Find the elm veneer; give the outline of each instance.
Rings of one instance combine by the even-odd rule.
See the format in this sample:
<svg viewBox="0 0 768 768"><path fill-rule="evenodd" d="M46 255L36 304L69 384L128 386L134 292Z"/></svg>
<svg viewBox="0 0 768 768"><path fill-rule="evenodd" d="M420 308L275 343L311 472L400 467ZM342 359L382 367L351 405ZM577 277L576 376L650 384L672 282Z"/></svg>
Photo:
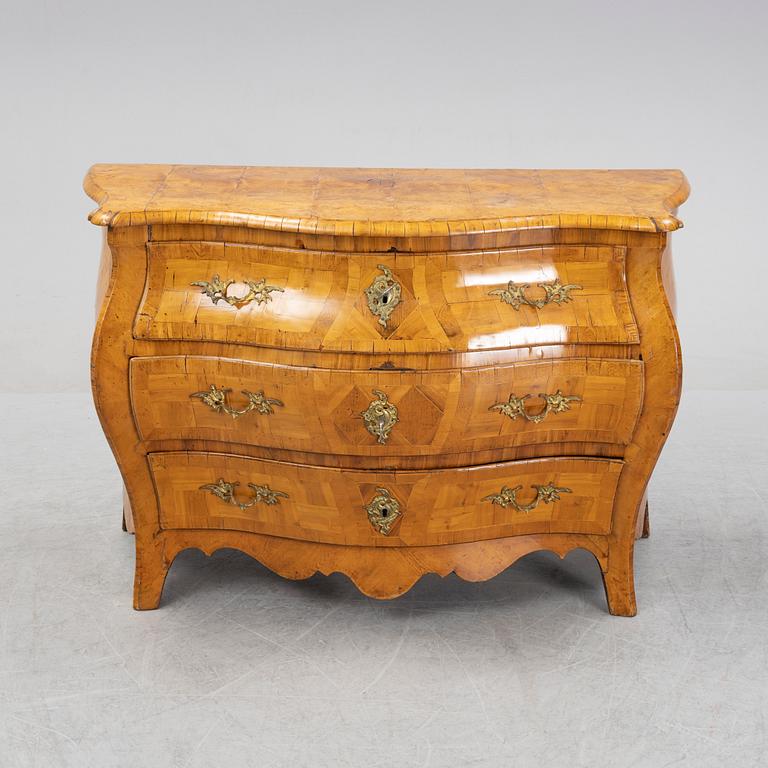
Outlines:
<svg viewBox="0 0 768 768"><path fill-rule="evenodd" d="M668 234L681 226L675 214L689 190L680 171L478 171L94 165L84 186L99 207L89 218L105 230L92 361L94 402L125 481L125 526L136 533L135 608L157 608L168 568L180 549L236 547L290 579L341 570L366 594L383 599L400 595L427 571L486 580L529 551L587 549L598 559L612 614L635 615L633 552L635 536L648 534L646 486L677 409L681 377L680 348L668 297L674 296Z"/></svg>

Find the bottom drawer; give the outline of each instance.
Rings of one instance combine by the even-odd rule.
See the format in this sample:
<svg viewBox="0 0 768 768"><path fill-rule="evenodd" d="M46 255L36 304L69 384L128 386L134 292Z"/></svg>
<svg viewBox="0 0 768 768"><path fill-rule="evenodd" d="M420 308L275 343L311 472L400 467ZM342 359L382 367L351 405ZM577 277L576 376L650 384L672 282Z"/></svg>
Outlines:
<svg viewBox="0 0 768 768"><path fill-rule="evenodd" d="M149 453L148 457L159 501L160 525L163 529L222 529L255 532L296 539L344 545L413 546L457 543L525 534L550 532L604 534L610 532L614 494L623 463L614 459L549 458L447 470L387 472L322 468L215 453L189 452Z"/></svg>

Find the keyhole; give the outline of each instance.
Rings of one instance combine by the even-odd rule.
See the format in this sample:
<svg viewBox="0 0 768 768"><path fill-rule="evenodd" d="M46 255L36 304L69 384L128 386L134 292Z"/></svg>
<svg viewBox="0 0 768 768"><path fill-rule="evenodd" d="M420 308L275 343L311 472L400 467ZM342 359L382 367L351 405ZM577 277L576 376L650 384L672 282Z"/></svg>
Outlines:
<svg viewBox="0 0 768 768"><path fill-rule="evenodd" d="M382 517L387 517L389 513L389 509L385 507L381 509L381 513Z"/></svg>
<svg viewBox="0 0 768 768"><path fill-rule="evenodd" d="M381 298L381 303L383 304L387 304L389 300L389 294L384 294Z"/></svg>

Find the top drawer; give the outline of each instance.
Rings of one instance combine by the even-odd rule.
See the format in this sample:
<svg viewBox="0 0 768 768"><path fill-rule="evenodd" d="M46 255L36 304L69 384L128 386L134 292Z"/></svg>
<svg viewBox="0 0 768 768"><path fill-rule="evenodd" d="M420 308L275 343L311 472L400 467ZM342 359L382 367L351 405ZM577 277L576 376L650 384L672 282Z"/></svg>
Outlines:
<svg viewBox="0 0 768 768"><path fill-rule="evenodd" d="M149 261L146 289L134 324L134 336L139 339L212 341L300 350L396 354L471 351L558 344L639 343L639 337L625 282L625 247L616 246L552 246L484 251L420 254L354 254L203 242L148 243Z"/></svg>

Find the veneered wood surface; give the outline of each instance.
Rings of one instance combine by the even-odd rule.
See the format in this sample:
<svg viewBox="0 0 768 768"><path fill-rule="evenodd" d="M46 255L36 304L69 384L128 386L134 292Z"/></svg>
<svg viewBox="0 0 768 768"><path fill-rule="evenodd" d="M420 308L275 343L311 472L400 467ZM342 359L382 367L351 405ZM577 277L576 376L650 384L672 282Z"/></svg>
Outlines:
<svg viewBox="0 0 768 768"><path fill-rule="evenodd" d="M652 472L673 422L679 403L682 384L682 364L680 344L672 310L666 296L675 296L668 246L659 249L648 243L645 247L638 245L633 252L628 274L628 284L640 327L645 376L645 393L644 408L633 436L623 455L627 463L620 479L613 516L613 527L608 540L608 565L603 571L603 579L611 613L630 616L637 612L634 578L633 553L638 528L637 517L644 509L643 501Z"/></svg>
<svg viewBox="0 0 768 768"><path fill-rule="evenodd" d="M157 607L167 571L176 555L184 549L196 548L209 555L222 548L232 548L244 551L281 576L292 579L306 579L317 573L328 575L339 572L349 577L361 592L372 598L390 599L406 593L424 574L434 573L444 577L452 573L467 581L477 582L490 579L528 553L545 549L562 557L579 547L593 554L601 570L607 569L608 554L606 536L556 533L525 535L460 544L416 547L372 547L324 544L253 533L245 535L237 530L161 530L153 540L152 557L158 568L141 568L137 573L136 608L149 609Z"/></svg>
<svg viewBox="0 0 768 768"><path fill-rule="evenodd" d="M220 224L312 234L349 235L359 237L383 235L428 237L459 232L551 226L670 232L681 225L672 211L688 197L688 183L678 170L474 170L246 167L239 166L97 165L90 168L84 183L86 191L100 206L89 218L96 224L115 226L158 224Z"/></svg>
<svg viewBox="0 0 768 768"><path fill-rule="evenodd" d="M501 366L433 371L352 371L273 365L212 357L164 356L130 360L130 387L134 412L141 440L202 440L294 450L314 454L387 458L396 467L398 457L414 455L441 456L451 453L466 453L465 463L473 463L472 454L483 451L486 464L506 448L560 442L598 443L625 444L630 440L642 403L642 361L579 358ZM253 411L237 418L214 410L191 394L209 390L210 386L231 390L227 395L230 406L242 409L247 401L242 390L263 393L284 403L268 415ZM544 409L540 395L558 393L579 398L571 402L567 411L549 413L538 424L519 416L514 420L490 406L507 402L510 396L530 395L525 408L534 417ZM373 390L383 391L398 411L398 420L384 446L366 429L362 414L375 398ZM589 456L591 446L579 451Z"/></svg>
<svg viewBox="0 0 768 768"><path fill-rule="evenodd" d="M607 534L610 530L614 493L623 462L600 459L545 459L460 469L419 472L387 472L332 469L243 458L235 455L180 452L149 454L149 461L159 501L161 529L196 529L213 528L254 532L324 543L367 546L419 546L458 543L532 533L574 533ZM249 482L289 494L274 505L259 503L243 511L200 487L221 480L238 484L238 500L249 500ZM518 501L526 505L536 497L535 484L569 488L557 502L539 505L527 514L482 499L506 486L523 485ZM372 527L363 506L377 495L377 488L386 488L401 504L402 516L389 536L384 536Z"/></svg>
<svg viewBox="0 0 768 768"><path fill-rule="evenodd" d="M431 254L353 254L204 242L150 243L147 287L133 329L136 338L211 341L304 350L320 350L374 354L459 352L571 343L639 343L638 333L625 283L625 248L575 245ZM262 280L283 290L270 293L270 300L237 308L222 301L216 303L192 283L212 280L213 276L236 281L231 294L245 296L244 280ZM381 273L379 265L387 266L402 287L401 301L383 328L368 308L365 291ZM570 292L570 301L537 307L524 305L517 309L489 292L507 288L509 281L531 284L527 292L533 301L545 295L538 282L580 285Z"/></svg>
<svg viewBox="0 0 768 768"><path fill-rule="evenodd" d="M528 551L545 548L562 554L577 546L593 552L602 570L611 613L632 616L636 609L632 561L635 535L641 528L638 518L649 477L672 423L679 398L681 368L679 342L666 296L673 296L667 236L663 231L644 231L640 221L561 216L544 219L533 214L514 221L514 229L493 228L488 218L455 225L413 222L411 227L393 227L381 221L371 222L368 236L347 227L299 232L270 221L260 230L251 216L235 227L231 217L212 211L211 216L177 212L145 215L140 226L126 226L131 215L114 217L102 261L102 299L93 346L93 388L97 410L121 470L136 528L136 570L134 603L137 608L157 608L167 568L179 550L193 545L209 552L226 545L247 551L278 572L295 579L317 572L346 572L365 593L384 598L401 594L425 572L446 573L454 570L464 578L488 578ZM148 444L142 442L135 426L129 393L129 360L136 357L213 356L273 365L364 371L374 367L395 375L408 368L417 373L455 368L566 360L576 358L642 360L644 397L637 424L626 446L607 445L623 463L614 499L609 534L536 533L458 544L419 546L367 546L327 544L237 530L159 528L160 510L146 454ZM586 343L574 334L564 343L543 344L532 337L528 346L432 351L413 345L407 354L396 347L379 347L366 356L344 349L272 347L205 339L134 338L133 328L144 293L152 250L160 243L207 243L327 251L329 257L391 251L371 258L423 257L420 251L460 250L472 257L491 249L591 246L626 249L626 283L636 324L637 344ZM563 441L509 448L520 456L530 450L579 460L580 446L598 456L601 444ZM177 447L209 452L217 441L151 441L152 450L166 450L174 443L188 443ZM454 454L469 463L487 461L486 452ZM364 457L386 475L387 456ZM685 181L668 201L679 204L687 193ZM345 457L315 453L321 462L338 462ZM248 450L266 455L280 450L248 445ZM529 327L542 325L537 316Z"/></svg>

